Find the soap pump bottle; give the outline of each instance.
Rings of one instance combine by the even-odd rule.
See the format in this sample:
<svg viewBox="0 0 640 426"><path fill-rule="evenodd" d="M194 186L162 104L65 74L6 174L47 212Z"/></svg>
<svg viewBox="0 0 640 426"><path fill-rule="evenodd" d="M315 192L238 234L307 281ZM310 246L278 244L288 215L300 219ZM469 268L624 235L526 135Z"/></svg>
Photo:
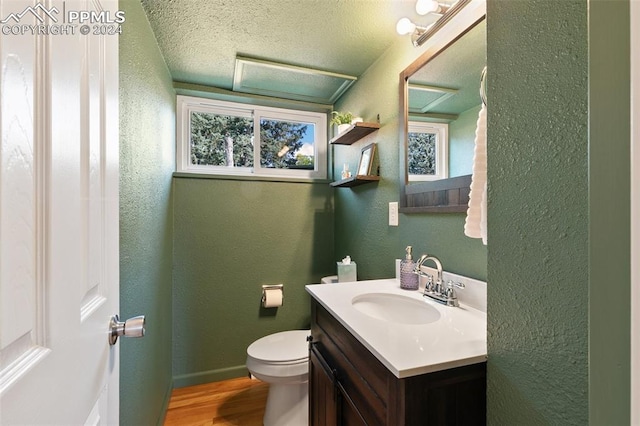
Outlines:
<svg viewBox="0 0 640 426"><path fill-rule="evenodd" d="M407 246L405 250L406 252L405 259L402 259L400 263L400 288L408 290L418 290L419 284L419 279L418 274L414 273L415 267L415 263L412 258L412 246Z"/></svg>

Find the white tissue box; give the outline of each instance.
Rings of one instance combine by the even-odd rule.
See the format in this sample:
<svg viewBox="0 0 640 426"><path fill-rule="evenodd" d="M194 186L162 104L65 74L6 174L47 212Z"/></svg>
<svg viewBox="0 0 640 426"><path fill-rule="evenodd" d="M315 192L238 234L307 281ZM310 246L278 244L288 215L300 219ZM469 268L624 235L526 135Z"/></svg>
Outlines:
<svg viewBox="0 0 640 426"><path fill-rule="evenodd" d="M357 281L357 268L356 263L352 261L348 264L344 264L343 262L337 262L337 268L338 282L346 282Z"/></svg>

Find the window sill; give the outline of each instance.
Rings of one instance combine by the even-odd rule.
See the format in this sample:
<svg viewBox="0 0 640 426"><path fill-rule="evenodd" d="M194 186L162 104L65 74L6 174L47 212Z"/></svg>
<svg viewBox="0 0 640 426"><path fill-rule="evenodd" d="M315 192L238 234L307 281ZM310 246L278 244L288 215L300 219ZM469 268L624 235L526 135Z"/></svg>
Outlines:
<svg viewBox="0 0 640 426"><path fill-rule="evenodd" d="M206 179L242 181L253 181L276 182L297 183L320 184L326 184L332 181L329 179L307 178L275 176L263 176L231 175L211 174L203 173L181 172L175 172L171 175L175 178Z"/></svg>

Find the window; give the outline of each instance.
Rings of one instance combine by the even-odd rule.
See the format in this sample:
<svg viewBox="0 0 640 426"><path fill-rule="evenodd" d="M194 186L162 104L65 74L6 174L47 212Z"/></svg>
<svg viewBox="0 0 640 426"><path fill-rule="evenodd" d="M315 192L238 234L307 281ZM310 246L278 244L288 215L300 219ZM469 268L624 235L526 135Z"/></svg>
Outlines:
<svg viewBox="0 0 640 426"><path fill-rule="evenodd" d="M177 172L227 175L276 176L284 178L311 178L324 179L327 175L327 127L326 114L277 108L263 107L184 96L178 96Z"/></svg>
<svg viewBox="0 0 640 426"><path fill-rule="evenodd" d="M408 167L407 171L409 181L425 181L442 179L448 177L448 124L444 123L438 123L418 122L410 121L408 124Z"/></svg>

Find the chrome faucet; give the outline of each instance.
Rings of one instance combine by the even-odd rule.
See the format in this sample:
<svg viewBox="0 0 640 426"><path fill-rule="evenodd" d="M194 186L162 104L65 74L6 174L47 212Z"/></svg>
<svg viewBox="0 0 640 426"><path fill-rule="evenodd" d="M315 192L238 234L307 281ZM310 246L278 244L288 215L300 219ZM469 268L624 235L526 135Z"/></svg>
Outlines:
<svg viewBox="0 0 640 426"><path fill-rule="evenodd" d="M440 291L440 287L442 286L442 273L443 269L440 260L434 256L431 256L427 254L423 254L416 263L415 271L414 272L420 276L423 276L428 278L427 285L429 286L429 290L436 290ZM433 283L433 277L429 274L422 272L421 267L427 260L431 260L435 263L437 270L437 277L435 285Z"/></svg>
<svg viewBox="0 0 640 426"><path fill-rule="evenodd" d="M464 289L464 284L450 281L445 285L443 282L443 269L440 260L434 256L423 254L416 263L414 271L417 275L426 277L427 281L423 295L445 305L455 307L459 306L459 304L455 290L452 288L456 286ZM437 270L436 282L433 284L433 277L421 270L421 266L429 259L435 263Z"/></svg>

